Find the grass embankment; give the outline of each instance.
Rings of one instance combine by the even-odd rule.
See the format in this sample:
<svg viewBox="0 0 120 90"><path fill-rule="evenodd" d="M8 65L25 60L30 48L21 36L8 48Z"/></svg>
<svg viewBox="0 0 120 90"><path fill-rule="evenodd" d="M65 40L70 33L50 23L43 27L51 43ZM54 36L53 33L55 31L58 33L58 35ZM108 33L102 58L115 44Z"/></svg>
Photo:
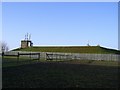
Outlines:
<svg viewBox="0 0 120 90"><path fill-rule="evenodd" d="M47 47L37 47L33 46L35 47L30 47L22 49L20 48L15 49L12 51L26 51L41 52L58 52L73 53L91 53L91 54L95 53L98 54L96 53L101 54L120 54L120 51L112 49L110 49L98 46L62 46L54 47L56 46L50 47L45 46Z"/></svg>
<svg viewBox="0 0 120 90"><path fill-rule="evenodd" d="M2 72L2 80L3 88L63 88L72 87L77 88L75 87L84 88L118 88L118 84L119 80L118 79L119 67L115 66L111 66L114 62L109 65L108 66L109 61L108 63L104 63L105 64L107 65L102 65L103 63L101 65L103 66L97 65L97 64L105 61L100 61L95 63L95 61L93 61L89 62L84 60L85 61L78 61L58 62L50 62L52 61L45 62L41 62L25 64L14 66L7 67L3 67ZM4 63L3 64L4 66ZM92 65L93 64L95 65Z"/></svg>

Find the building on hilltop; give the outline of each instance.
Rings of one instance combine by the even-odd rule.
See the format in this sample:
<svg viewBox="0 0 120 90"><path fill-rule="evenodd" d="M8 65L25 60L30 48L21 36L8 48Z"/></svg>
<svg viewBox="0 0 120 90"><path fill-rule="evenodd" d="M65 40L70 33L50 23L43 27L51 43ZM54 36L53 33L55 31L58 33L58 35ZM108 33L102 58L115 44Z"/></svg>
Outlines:
<svg viewBox="0 0 120 90"><path fill-rule="evenodd" d="M21 48L23 48L32 47L33 45L32 41L30 39L30 34L29 36L29 40L28 37L28 32L26 36L25 34L25 40L21 40Z"/></svg>
<svg viewBox="0 0 120 90"><path fill-rule="evenodd" d="M21 48L23 48L32 47L33 45L32 41L28 40L21 40Z"/></svg>

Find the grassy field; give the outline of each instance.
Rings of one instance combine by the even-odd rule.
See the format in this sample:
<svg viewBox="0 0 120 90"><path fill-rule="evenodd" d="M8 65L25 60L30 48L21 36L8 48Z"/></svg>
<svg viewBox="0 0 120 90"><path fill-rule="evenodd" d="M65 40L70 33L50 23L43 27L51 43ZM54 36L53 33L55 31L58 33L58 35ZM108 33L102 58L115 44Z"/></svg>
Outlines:
<svg viewBox="0 0 120 90"><path fill-rule="evenodd" d="M18 64L15 58L4 58L3 61L3 66L2 71L3 79L2 77L3 83L2 81L3 87L4 88L72 88L70 87L77 88L118 88L118 81L119 83L118 76L119 70L120 68L118 63L116 62L99 61L95 61L89 60L91 61L84 60L80 61L76 60L72 61L57 61L59 62L53 61L48 61L40 60L42 61L33 60L29 60L29 61L21 59ZM11 66L10 63L9 63L5 63L9 61L10 62L11 62Z"/></svg>
<svg viewBox="0 0 120 90"><path fill-rule="evenodd" d="M56 46L48 47L50 46L46 47L48 46L44 47L46 46L41 47L37 47L33 46L35 47L30 47L22 49L20 48L15 49L12 51L28 51L43 52L59 52L74 53L94 53L98 54L96 53L107 54L111 54L109 53L114 54L120 54L120 51L112 49L110 49L98 46L62 46L54 47Z"/></svg>
<svg viewBox="0 0 120 90"><path fill-rule="evenodd" d="M2 66L3 68L6 67L18 66L27 64L36 63L39 61L36 59L32 59L25 57L20 57L19 60L15 57L13 57L5 56L3 60L2 61ZM42 59L41 61L43 61Z"/></svg>

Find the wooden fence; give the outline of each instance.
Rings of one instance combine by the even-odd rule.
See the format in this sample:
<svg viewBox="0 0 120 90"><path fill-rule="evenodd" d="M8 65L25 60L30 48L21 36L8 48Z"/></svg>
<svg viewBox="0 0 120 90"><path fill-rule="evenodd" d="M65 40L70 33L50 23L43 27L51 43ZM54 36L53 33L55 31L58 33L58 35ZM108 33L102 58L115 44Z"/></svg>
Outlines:
<svg viewBox="0 0 120 90"><path fill-rule="evenodd" d="M116 54L91 54L83 53L85 54L75 53L58 53L54 52L53 54L53 52L49 52L49 54L47 51L46 56L46 60L99 60L112 61L120 61L120 55Z"/></svg>
<svg viewBox="0 0 120 90"><path fill-rule="evenodd" d="M38 59L39 61L40 57L40 53L25 52L24 53L20 52L22 53L18 52L2 52L2 57L3 59L5 55L6 56L16 57L19 61L20 57L24 57L22 58L26 57L30 59ZM33 58L33 56L34 56L34 57ZM37 57L36 58L36 56L37 56Z"/></svg>
<svg viewBox="0 0 120 90"><path fill-rule="evenodd" d="M72 59L72 56L71 55L61 54L54 54L56 53L52 54L54 53L49 54L51 53L46 53L46 60L68 60Z"/></svg>
<svg viewBox="0 0 120 90"><path fill-rule="evenodd" d="M16 51L11 51L9 52L5 52L3 56L7 55L10 56L15 56L19 59L20 56L25 56L26 57L39 59L52 60L99 60L114 61L120 61L120 55L118 54L91 54L83 53L85 54L77 53L66 53L52 52L28 52L18 51L20 52Z"/></svg>

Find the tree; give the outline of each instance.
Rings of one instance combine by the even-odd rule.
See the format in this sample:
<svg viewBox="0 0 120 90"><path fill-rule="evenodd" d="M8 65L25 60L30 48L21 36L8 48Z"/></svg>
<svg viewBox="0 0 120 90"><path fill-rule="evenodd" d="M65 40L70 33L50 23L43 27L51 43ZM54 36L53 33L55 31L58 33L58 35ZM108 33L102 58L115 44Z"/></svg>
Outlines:
<svg viewBox="0 0 120 90"><path fill-rule="evenodd" d="M9 48L6 42L0 42L0 51L5 52L9 50Z"/></svg>

